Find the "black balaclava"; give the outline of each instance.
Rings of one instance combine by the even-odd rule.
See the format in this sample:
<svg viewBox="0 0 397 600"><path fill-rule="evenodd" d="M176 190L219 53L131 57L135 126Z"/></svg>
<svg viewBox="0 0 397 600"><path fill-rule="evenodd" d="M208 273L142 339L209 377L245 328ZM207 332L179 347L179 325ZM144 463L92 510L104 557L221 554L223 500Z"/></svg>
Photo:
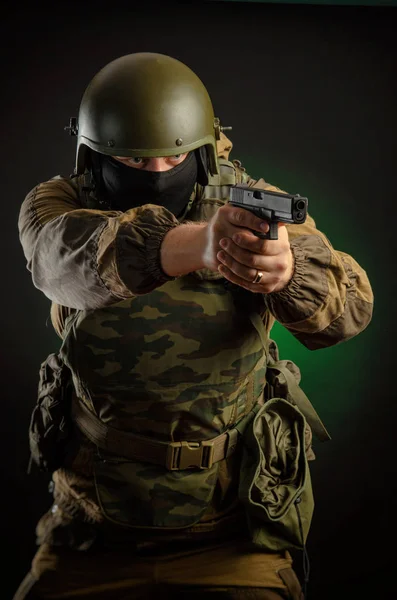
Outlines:
<svg viewBox="0 0 397 600"><path fill-rule="evenodd" d="M134 168L124 164L113 157L93 152L92 157L95 179L100 179L99 186L99 191L112 209L124 211L146 204L154 204L163 206L172 212L177 217L182 214L189 200L196 182L198 173L197 157L194 152L189 153L183 162L167 171L157 172Z"/></svg>

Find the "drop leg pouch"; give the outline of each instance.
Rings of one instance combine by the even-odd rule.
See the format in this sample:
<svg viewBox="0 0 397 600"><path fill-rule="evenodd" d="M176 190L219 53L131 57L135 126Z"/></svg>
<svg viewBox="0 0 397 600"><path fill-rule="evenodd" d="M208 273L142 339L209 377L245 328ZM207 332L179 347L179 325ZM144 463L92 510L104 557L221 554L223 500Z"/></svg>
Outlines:
<svg viewBox="0 0 397 600"><path fill-rule="evenodd" d="M239 497L245 508L252 541L254 545L268 551L278 551L304 547L309 530L314 508L314 502L309 468L305 447L305 434L306 420L298 408L283 398L272 398L258 408L254 417L243 432L243 454L240 474Z"/></svg>

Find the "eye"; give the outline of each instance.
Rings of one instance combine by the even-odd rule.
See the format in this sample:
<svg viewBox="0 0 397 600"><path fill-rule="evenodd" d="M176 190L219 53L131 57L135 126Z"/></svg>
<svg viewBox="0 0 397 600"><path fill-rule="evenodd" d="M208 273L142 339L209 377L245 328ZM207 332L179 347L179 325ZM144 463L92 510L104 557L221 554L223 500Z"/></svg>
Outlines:
<svg viewBox="0 0 397 600"><path fill-rule="evenodd" d="M175 162L179 163L183 161L186 157L188 153L183 153L175 155L169 157L169 161L171 162Z"/></svg>
<svg viewBox="0 0 397 600"><path fill-rule="evenodd" d="M143 159L139 157L131 157L133 158L129 158L128 161L129 162L135 165L143 164L142 163Z"/></svg>

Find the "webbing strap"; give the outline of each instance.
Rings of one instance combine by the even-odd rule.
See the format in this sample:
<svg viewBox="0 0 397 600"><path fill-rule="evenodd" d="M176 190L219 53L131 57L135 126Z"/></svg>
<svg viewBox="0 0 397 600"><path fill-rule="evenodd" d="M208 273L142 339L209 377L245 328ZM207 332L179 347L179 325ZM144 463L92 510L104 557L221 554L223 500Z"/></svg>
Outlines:
<svg viewBox="0 0 397 600"><path fill-rule="evenodd" d="M275 369L283 374L287 382L289 392L295 403L306 419L313 432L320 441L326 441L331 439L329 434L309 399L300 387L290 370L280 361L272 361L269 355L268 346L268 342L265 336L262 319L258 313L254 312L249 315L252 323L259 335L267 356L267 367L270 369Z"/></svg>
<svg viewBox="0 0 397 600"><path fill-rule="evenodd" d="M326 441L331 439L329 434L312 404L297 382L291 371L279 362L268 362L268 368L277 370L283 374L287 382L289 392L294 401L306 419L306 420L317 437L321 441Z"/></svg>
<svg viewBox="0 0 397 600"><path fill-rule="evenodd" d="M102 449L125 458L162 465L170 470L180 470L193 468L208 469L215 463L231 455L235 450L238 442L239 434L235 427L212 439L199 442L180 441L176 442L164 442L116 429L105 424L78 398L73 398L72 407L72 417L84 435L96 445Z"/></svg>

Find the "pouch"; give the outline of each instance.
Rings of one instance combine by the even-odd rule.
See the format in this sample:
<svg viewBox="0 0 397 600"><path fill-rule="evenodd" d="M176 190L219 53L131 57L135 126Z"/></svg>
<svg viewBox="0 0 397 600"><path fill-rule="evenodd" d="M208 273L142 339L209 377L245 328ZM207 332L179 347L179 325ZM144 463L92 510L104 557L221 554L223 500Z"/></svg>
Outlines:
<svg viewBox="0 0 397 600"><path fill-rule="evenodd" d="M243 441L243 451L239 487L239 498L245 507L252 543L265 550L278 552L295 548L302 549L305 545L311 522L314 509L314 501L306 451L305 433L306 423L305 418L298 408L283 398L272 398L259 408L255 416L244 430Z"/></svg>
<svg viewBox="0 0 397 600"><path fill-rule="evenodd" d="M37 402L32 412L29 429L29 442L31 458L38 466L41 471L53 472L62 465L66 446L69 439L72 424L70 416L71 392L71 374L69 369L61 360L58 354L52 353L47 358L40 366Z"/></svg>

